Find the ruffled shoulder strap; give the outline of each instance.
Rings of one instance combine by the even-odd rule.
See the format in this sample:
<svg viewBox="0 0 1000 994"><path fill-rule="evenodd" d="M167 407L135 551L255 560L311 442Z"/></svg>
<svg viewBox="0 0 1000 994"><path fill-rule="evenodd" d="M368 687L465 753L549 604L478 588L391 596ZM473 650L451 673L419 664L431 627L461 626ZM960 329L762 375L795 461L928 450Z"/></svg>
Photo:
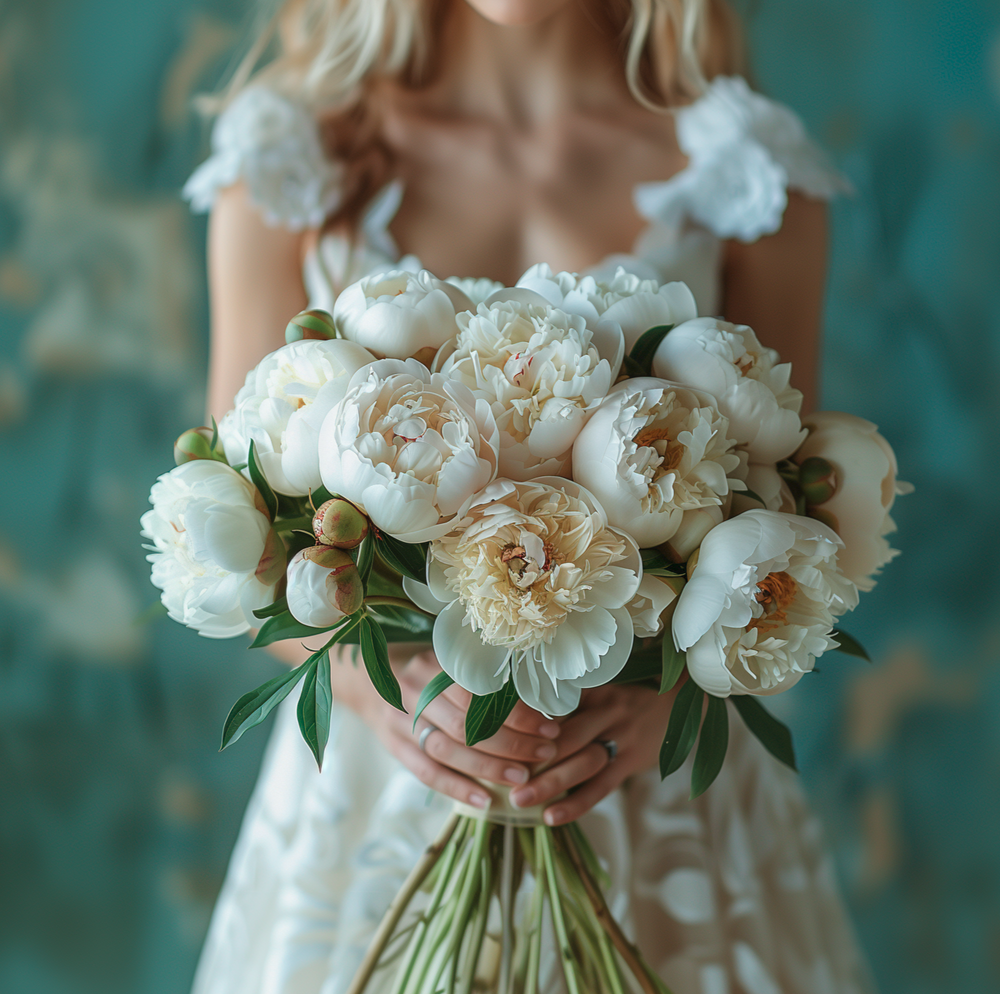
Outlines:
<svg viewBox="0 0 1000 994"><path fill-rule="evenodd" d="M800 119L790 109L752 91L742 77L716 77L698 100L676 112L676 130L679 147L690 159L687 167L668 181L640 184L634 192L638 211L652 221L679 226L689 219L723 237L750 242L780 229L789 187L824 200L851 189L807 134Z"/></svg>
<svg viewBox="0 0 1000 994"><path fill-rule="evenodd" d="M213 204L218 191L241 179L246 182L250 197L268 223L295 231L319 226L340 203L343 169L324 155L316 122L305 107L262 86L252 86L242 91L218 117L212 131L212 155L193 173L182 192L195 211L208 211Z"/></svg>

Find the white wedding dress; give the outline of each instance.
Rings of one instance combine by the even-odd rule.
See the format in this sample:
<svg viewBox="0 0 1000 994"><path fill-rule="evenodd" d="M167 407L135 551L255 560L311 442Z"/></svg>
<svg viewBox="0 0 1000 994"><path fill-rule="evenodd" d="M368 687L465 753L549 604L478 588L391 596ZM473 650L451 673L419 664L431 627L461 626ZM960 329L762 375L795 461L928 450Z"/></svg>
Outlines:
<svg viewBox="0 0 1000 994"><path fill-rule="evenodd" d="M609 904L674 994L863 994L874 990L844 911L819 827L803 799L797 776L767 754L732 711L730 752L718 780L701 799L688 801L690 763L662 783L656 770L633 778L586 816L581 823L610 872ZM337 707L321 774L299 734L291 701L282 705L210 927L193 994L343 994L391 898L450 810L451 801L430 791L384 750L373 733L351 711ZM703 315L717 312L722 239L751 241L780 227L789 186L826 199L841 185L792 112L750 91L741 78L717 78L701 98L676 114L677 140L689 159L687 169L665 181L636 187L634 203L649 223L630 255L609 257L592 273L611 275L618 265L660 282L681 279L691 286ZM197 209L208 208L217 190L241 178L267 220L291 228L318 226L338 201L340 170L323 157L314 121L304 109L265 89L248 89L223 113L213 132L213 156L194 174L185 191ZM393 267L412 268L417 260L400 260L387 228L403 194L398 183L388 186L367 211L357 245L328 235L308 258L304 276L314 306L330 308L337 289L367 272Z"/></svg>

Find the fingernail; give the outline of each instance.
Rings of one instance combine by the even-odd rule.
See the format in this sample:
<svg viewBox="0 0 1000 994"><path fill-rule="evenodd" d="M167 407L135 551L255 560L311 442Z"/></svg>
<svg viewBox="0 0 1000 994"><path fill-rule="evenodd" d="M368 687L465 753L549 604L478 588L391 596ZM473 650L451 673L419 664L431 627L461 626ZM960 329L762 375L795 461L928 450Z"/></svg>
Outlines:
<svg viewBox="0 0 1000 994"><path fill-rule="evenodd" d="M541 745L537 749L535 755L537 759L545 761L549 760L555 757L558 751L557 746L551 743Z"/></svg>
<svg viewBox="0 0 1000 994"><path fill-rule="evenodd" d="M560 724L551 720L547 720L540 725L539 730L539 734L547 738L554 739L558 737L560 732Z"/></svg>
<svg viewBox="0 0 1000 994"><path fill-rule="evenodd" d="M523 784L528 780L528 771L522 768L509 768L504 771L505 779L512 783Z"/></svg>
<svg viewBox="0 0 1000 994"><path fill-rule="evenodd" d="M512 792L509 796L512 803L517 807L521 808L530 806L534 803L536 794L531 788Z"/></svg>
<svg viewBox="0 0 1000 994"><path fill-rule="evenodd" d="M552 826L561 821L564 813L562 809L548 809L543 814L543 819L547 825Z"/></svg>
<svg viewBox="0 0 1000 994"><path fill-rule="evenodd" d="M469 802L474 806L480 808L485 808L489 802L489 798L486 794L480 793L473 793L469 798Z"/></svg>

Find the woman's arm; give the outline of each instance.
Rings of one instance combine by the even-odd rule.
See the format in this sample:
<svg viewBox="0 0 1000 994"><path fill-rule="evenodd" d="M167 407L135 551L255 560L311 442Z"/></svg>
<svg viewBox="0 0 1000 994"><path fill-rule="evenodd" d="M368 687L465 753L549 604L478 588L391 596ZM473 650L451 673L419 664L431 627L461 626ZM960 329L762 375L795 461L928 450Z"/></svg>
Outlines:
<svg viewBox="0 0 1000 994"><path fill-rule="evenodd" d="M790 191L782 226L778 232L750 244L734 241L726 244L723 278L723 313L727 320L751 326L762 343L777 350L783 360L793 363L792 384L804 393L803 413L813 410L818 398L821 325L827 258L827 211L825 203Z"/></svg>
<svg viewBox="0 0 1000 994"><path fill-rule="evenodd" d="M284 329L290 318L308 305L302 278L303 244L305 234L267 225L249 198L245 184L239 183L220 192L210 218L208 253L210 293L211 337L207 407L209 414L219 420L230 409L247 373L267 354L284 344Z"/></svg>

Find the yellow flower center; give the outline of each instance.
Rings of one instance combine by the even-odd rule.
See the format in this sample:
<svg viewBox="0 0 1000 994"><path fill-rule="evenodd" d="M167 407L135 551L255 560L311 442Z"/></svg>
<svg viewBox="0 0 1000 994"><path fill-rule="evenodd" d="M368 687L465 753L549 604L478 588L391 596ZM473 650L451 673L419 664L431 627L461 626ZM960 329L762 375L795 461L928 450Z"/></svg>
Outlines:
<svg viewBox="0 0 1000 994"><path fill-rule="evenodd" d="M787 622L787 610L794 600L798 589L796 581L785 571L770 574L757 584L758 591L754 598L762 606L763 612L761 616L752 620L747 627L763 633L776 629Z"/></svg>

